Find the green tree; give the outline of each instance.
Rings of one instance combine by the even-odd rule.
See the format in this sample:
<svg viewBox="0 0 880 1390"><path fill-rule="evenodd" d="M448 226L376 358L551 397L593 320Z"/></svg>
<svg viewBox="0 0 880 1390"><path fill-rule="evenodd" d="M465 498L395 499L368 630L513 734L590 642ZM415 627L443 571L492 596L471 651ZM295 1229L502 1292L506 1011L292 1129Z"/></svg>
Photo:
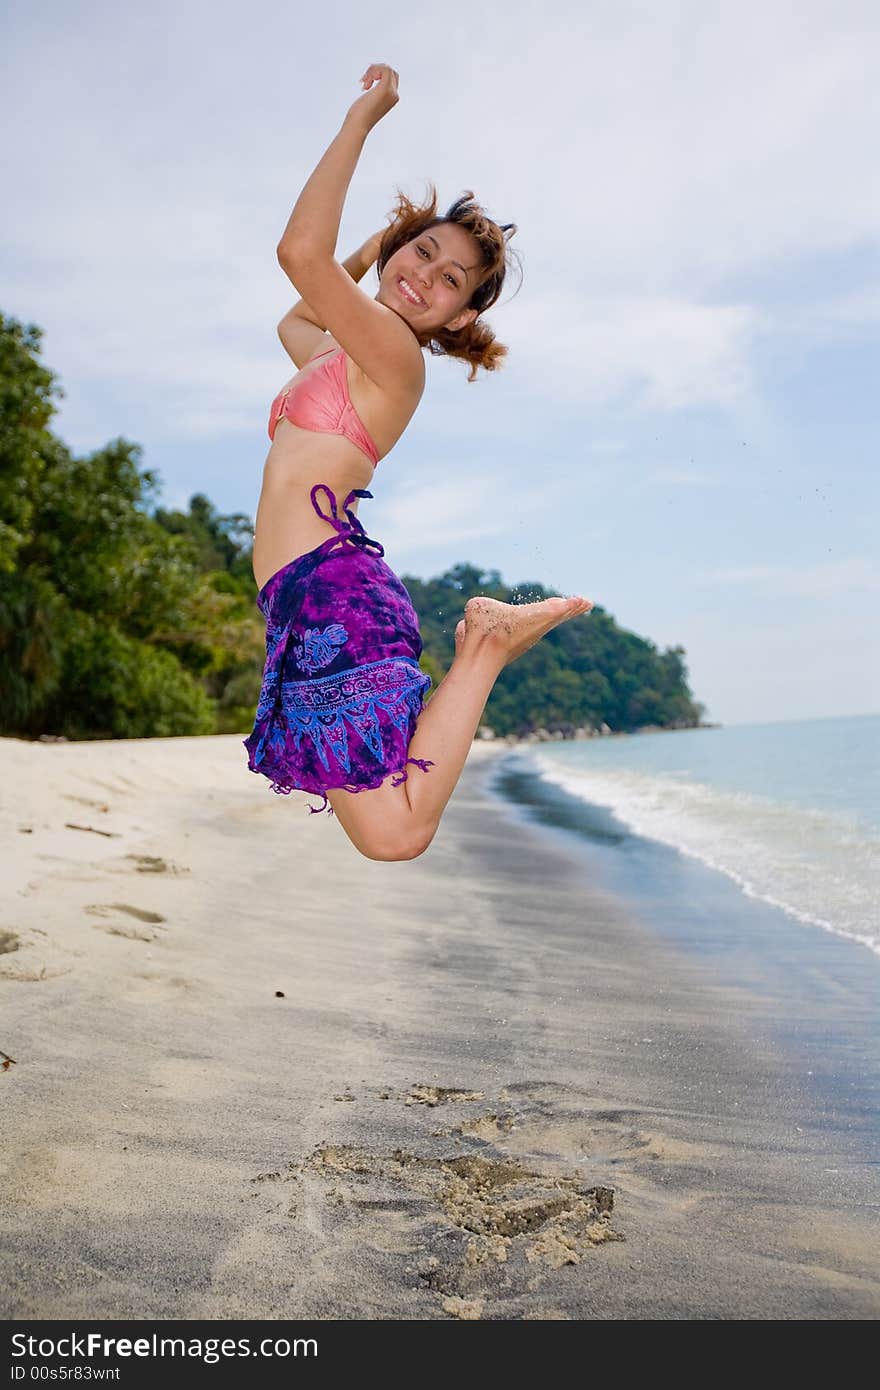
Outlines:
<svg viewBox="0 0 880 1390"><path fill-rule="evenodd" d="M0 453L0 531L4 560L0 575L0 716L4 732L28 735L49 731L71 737L164 735L214 731L221 702L200 675L222 668L231 645L240 664L253 659L254 618L243 624L234 611L244 602L240 594L214 594L200 571L197 537L172 533L149 514L158 482L157 475L140 467L141 448L121 438L79 459L48 429L55 380L37 361L40 331L0 317ZM211 511L195 509L210 528Z"/></svg>
<svg viewBox="0 0 880 1390"><path fill-rule="evenodd" d="M41 452L48 440L47 427L54 412L53 395L63 396L50 371L37 360L43 335L36 325L24 325L0 313L0 573L10 573L30 528L32 512L31 490L41 465Z"/></svg>

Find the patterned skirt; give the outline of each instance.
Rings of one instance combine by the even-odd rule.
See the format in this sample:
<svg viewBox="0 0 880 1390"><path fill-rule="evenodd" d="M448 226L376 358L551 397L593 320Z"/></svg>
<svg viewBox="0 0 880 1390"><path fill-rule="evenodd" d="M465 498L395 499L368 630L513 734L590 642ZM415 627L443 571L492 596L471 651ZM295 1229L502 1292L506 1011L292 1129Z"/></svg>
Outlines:
<svg viewBox="0 0 880 1390"><path fill-rule="evenodd" d="M354 490L343 503L347 522L338 517L336 499L327 485L319 484L310 491L314 510L333 525L337 534L276 572L260 591L256 603L266 619L266 659L253 732L244 741L250 770L267 776L275 792L305 791L323 796L323 804L308 810L332 812L326 793L332 789L358 792L378 787L393 773L395 786L406 779L409 762L427 771L431 761L408 758L408 750L431 678L418 668L422 646L416 614L407 590L383 559L383 546L368 537L349 505L353 497L371 497L367 490ZM323 490L330 500L331 516L321 510L315 497Z"/></svg>

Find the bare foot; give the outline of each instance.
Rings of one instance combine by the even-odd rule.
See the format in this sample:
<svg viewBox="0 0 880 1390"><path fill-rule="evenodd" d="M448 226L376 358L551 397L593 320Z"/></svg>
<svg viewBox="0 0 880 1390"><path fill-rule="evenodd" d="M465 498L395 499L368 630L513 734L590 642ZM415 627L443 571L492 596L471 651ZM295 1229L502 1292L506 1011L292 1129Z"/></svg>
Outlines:
<svg viewBox="0 0 880 1390"><path fill-rule="evenodd" d="M460 654L465 637L466 627L465 619L461 619L456 626L454 636L456 655Z"/></svg>
<svg viewBox="0 0 880 1390"><path fill-rule="evenodd" d="M548 632L566 620L589 612L593 606L592 601L580 596L566 598L556 597L530 604L508 604L482 596L469 599L465 606L464 639L471 638L488 645L503 657L502 665L507 665L535 644ZM456 628L456 648L460 650Z"/></svg>

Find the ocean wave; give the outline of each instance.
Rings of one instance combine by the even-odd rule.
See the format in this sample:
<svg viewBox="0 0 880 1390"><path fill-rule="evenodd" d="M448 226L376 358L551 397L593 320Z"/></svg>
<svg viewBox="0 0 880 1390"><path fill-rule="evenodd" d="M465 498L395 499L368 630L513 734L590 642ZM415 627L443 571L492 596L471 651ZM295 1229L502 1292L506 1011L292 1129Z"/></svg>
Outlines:
<svg viewBox="0 0 880 1390"><path fill-rule="evenodd" d="M834 933L880 954L876 888L880 841L854 818L844 814L793 805L740 791L723 790L693 779L684 769L652 775L630 769L587 768L566 763L559 756L531 750L523 754L546 782L583 802L610 810L619 822L635 835L662 843L729 877L746 895L779 909L802 923Z"/></svg>

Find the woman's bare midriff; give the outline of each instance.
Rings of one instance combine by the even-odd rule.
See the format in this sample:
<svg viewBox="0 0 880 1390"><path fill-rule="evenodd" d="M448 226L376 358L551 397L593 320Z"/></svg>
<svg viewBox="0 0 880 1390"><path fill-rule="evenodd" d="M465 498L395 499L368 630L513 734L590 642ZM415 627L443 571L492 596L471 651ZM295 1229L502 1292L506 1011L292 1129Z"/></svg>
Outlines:
<svg viewBox="0 0 880 1390"><path fill-rule="evenodd" d="M324 482L336 496L340 519L345 520L342 505L351 490L369 488L375 470L366 454L346 436L303 429L284 417L278 421L264 467L262 488L256 517L253 556L253 571L258 590L285 565L326 541L336 533L332 525L319 517L311 504L311 487ZM397 402L368 379L350 357L346 357L349 393L352 404L383 459L401 436L419 401ZM317 364L314 356L290 382L313 370ZM317 496L322 509L329 512L329 501L323 492ZM354 498L350 509L357 515L360 499ZM327 336L328 346L335 341Z"/></svg>

